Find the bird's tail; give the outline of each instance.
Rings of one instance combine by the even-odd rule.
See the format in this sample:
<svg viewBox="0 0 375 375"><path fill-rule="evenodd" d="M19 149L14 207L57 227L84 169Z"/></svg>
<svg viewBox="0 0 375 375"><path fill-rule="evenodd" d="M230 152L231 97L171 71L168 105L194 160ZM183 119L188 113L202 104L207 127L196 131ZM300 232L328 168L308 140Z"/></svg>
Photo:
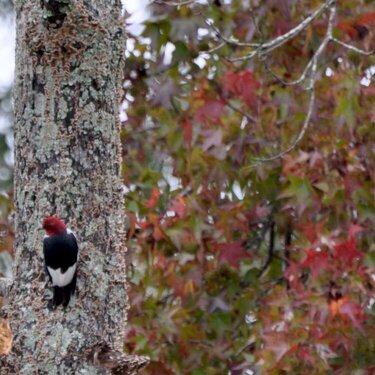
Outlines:
<svg viewBox="0 0 375 375"><path fill-rule="evenodd" d="M56 307L60 305L67 307L70 301L70 297L74 294L76 287L76 276L75 274L71 282L67 285L63 287L55 286L54 287L54 294L53 298L54 306Z"/></svg>

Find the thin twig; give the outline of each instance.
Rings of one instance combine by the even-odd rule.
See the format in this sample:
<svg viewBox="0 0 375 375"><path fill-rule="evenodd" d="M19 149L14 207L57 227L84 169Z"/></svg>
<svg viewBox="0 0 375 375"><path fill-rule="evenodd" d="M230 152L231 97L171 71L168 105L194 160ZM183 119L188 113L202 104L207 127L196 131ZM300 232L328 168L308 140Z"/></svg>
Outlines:
<svg viewBox="0 0 375 375"><path fill-rule="evenodd" d="M198 52L199 54L203 54L207 53L210 54L217 51L218 50L225 46L226 44L225 42L221 42L221 43L216 46L215 46L208 50L203 50Z"/></svg>
<svg viewBox="0 0 375 375"><path fill-rule="evenodd" d="M331 41L340 45L345 48L360 54L365 56L369 56L373 54L375 54L375 47L374 49L370 51L366 51L358 48L352 45L346 43L336 38L332 37L331 40Z"/></svg>
<svg viewBox="0 0 375 375"><path fill-rule="evenodd" d="M301 75L298 79L291 81L284 80L284 79L272 70L267 61L265 61L265 66L268 72L274 76L280 83L286 86L297 85L303 82L306 78L308 73L311 68L313 62L313 58L311 58Z"/></svg>
<svg viewBox="0 0 375 375"><path fill-rule="evenodd" d="M283 151L273 156L264 158L254 158L255 161L272 161L280 158L294 149L304 136L309 126L311 117L313 112L315 101L315 86L317 74L317 67L319 59L324 50L329 42L331 41L332 37L333 26L336 13L336 7L334 3L330 8L330 12L327 30L326 34L322 42L312 58L311 73L309 85L307 89L310 91L310 98L307 115L306 116L302 128L290 147Z"/></svg>
<svg viewBox="0 0 375 375"><path fill-rule="evenodd" d="M284 244L284 250L285 256L284 263L284 267L286 270L288 266L289 268L290 263L291 247L293 233L293 229L291 224L290 221L287 225L286 230ZM287 289L291 288L290 287L289 281L290 280L286 279Z"/></svg>
<svg viewBox="0 0 375 375"><path fill-rule="evenodd" d="M284 44L297 35L315 20L319 16L327 9L335 5L335 0L327 0L324 4L311 15L305 19L299 24L295 27L286 33L265 43L263 43L255 50L246 55L229 59L233 62L238 61L245 61L250 59L257 55L263 56L269 53Z"/></svg>
<svg viewBox="0 0 375 375"><path fill-rule="evenodd" d="M240 47L258 47L262 44L259 43L256 43L240 42L239 41L234 39L234 38L229 39L223 36L219 29L211 22L206 19L205 20L206 25L213 29L213 30L219 39L220 39L227 44L228 44Z"/></svg>
<svg viewBox="0 0 375 375"><path fill-rule="evenodd" d="M234 111L240 114L246 118L249 122L255 123L256 121L256 119L252 116L239 108L232 104L227 100L225 103L226 105Z"/></svg>

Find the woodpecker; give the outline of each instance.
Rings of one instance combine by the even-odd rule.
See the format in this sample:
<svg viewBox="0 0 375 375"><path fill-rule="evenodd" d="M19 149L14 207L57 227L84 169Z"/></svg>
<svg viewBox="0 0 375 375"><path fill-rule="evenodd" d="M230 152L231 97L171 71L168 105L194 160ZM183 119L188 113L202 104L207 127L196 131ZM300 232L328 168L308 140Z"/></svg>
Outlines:
<svg viewBox="0 0 375 375"><path fill-rule="evenodd" d="M72 231L68 229L64 222L57 216L50 216L43 220L42 226L46 233L43 243L43 249L46 271L52 283L54 290L53 302L56 307L62 304L64 307L68 306L72 294L74 293L76 285L76 276L78 256L78 247L76 238Z"/></svg>

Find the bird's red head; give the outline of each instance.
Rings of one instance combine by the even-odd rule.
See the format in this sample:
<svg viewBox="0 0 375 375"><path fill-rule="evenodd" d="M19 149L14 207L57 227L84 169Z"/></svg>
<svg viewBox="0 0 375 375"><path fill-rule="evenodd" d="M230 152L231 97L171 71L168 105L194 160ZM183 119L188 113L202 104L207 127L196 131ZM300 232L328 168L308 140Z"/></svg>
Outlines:
<svg viewBox="0 0 375 375"><path fill-rule="evenodd" d="M46 231L48 236L62 234L66 233L66 226L65 224L59 217L55 216L49 216L51 217L46 217L43 221L42 226Z"/></svg>

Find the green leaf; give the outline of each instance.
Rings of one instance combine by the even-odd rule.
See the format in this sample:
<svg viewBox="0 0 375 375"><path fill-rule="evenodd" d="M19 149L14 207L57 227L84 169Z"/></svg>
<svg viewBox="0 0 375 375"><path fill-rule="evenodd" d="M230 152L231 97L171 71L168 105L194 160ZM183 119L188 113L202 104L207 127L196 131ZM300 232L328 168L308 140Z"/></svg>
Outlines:
<svg viewBox="0 0 375 375"><path fill-rule="evenodd" d="M180 62L180 61L184 61L189 57L190 53L185 43L181 41L177 41L175 44L175 50L173 51L172 58L172 64L176 64Z"/></svg>

